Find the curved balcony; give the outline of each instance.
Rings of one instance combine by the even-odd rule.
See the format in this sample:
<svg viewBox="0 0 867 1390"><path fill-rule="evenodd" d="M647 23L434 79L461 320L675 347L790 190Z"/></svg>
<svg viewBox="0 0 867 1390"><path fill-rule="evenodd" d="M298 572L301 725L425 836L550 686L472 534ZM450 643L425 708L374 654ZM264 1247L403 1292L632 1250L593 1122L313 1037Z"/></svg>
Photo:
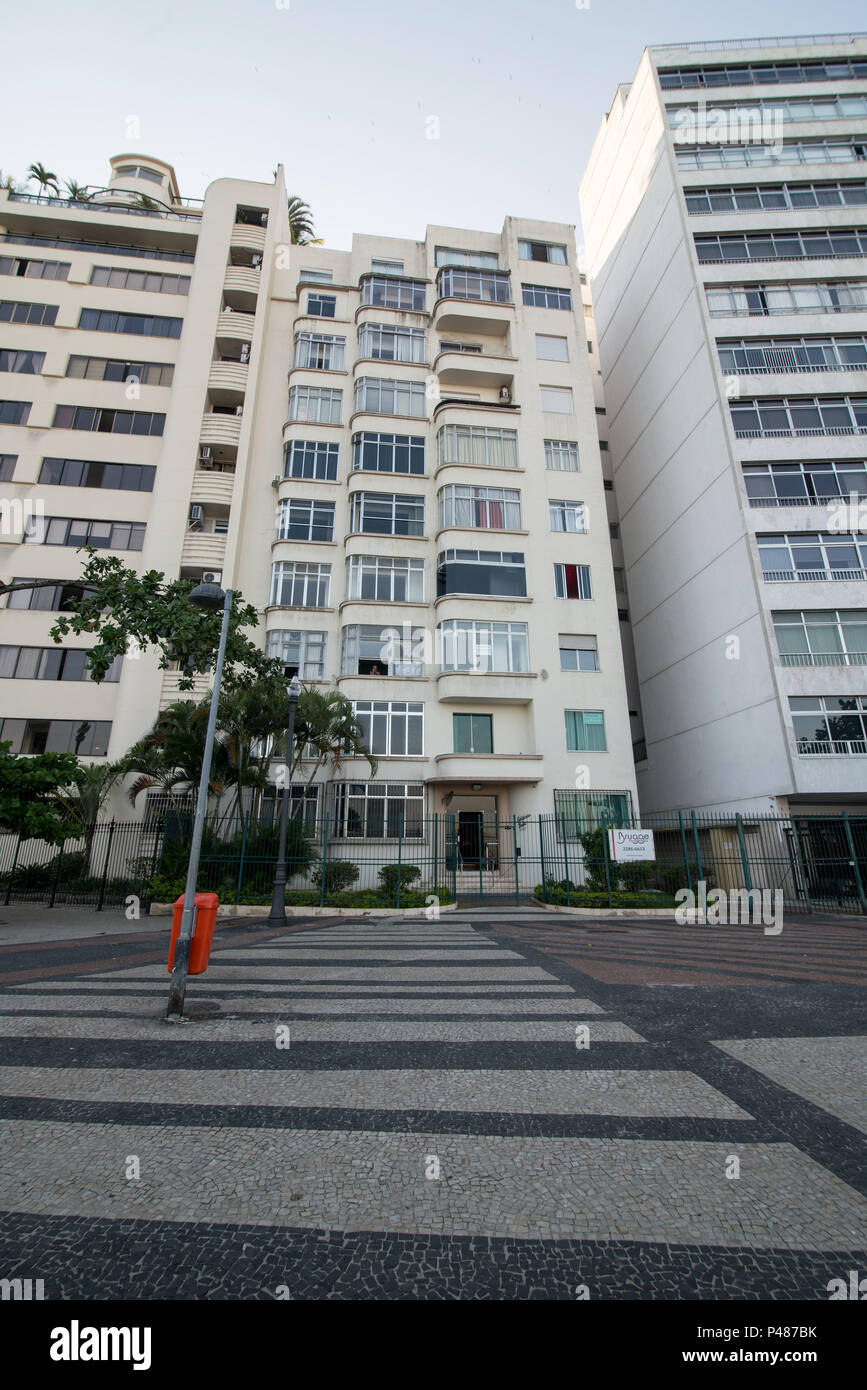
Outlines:
<svg viewBox="0 0 867 1390"><path fill-rule="evenodd" d="M226 549L226 535L209 532L188 531L185 534L182 550L181 565L187 567L200 567L204 570L222 570Z"/></svg>
<svg viewBox="0 0 867 1390"><path fill-rule="evenodd" d="M236 223L232 227L230 242L231 247L248 249L259 252L264 249L267 232L265 227Z"/></svg>
<svg viewBox="0 0 867 1390"><path fill-rule="evenodd" d="M230 473L198 468L194 472L190 498L191 503L206 504L219 504L225 506L231 506L235 477L234 473Z"/></svg>
<svg viewBox="0 0 867 1390"><path fill-rule="evenodd" d="M213 362L209 371L208 384L208 392L213 403L221 405L236 405L242 403L246 389L248 377L248 365L244 363L226 362Z"/></svg>
<svg viewBox="0 0 867 1390"><path fill-rule="evenodd" d="M535 672L497 672L441 671L436 677L438 701L442 703L521 705L529 705L535 696L533 682L538 679Z"/></svg>
<svg viewBox="0 0 867 1390"><path fill-rule="evenodd" d="M436 770L434 776L426 779L430 781L458 783L538 783L544 779L544 760L541 754L518 753L510 754L465 754L445 753L434 756Z"/></svg>
<svg viewBox="0 0 867 1390"><path fill-rule="evenodd" d="M204 414L199 435L200 443L211 446L218 451L217 456L221 458L234 458L237 454L243 417L209 412Z"/></svg>
<svg viewBox="0 0 867 1390"><path fill-rule="evenodd" d="M249 313L255 313L259 290L261 275L258 269L229 266L226 270L223 285L223 293L224 299L231 309Z"/></svg>
<svg viewBox="0 0 867 1390"><path fill-rule="evenodd" d="M182 690L179 684L181 677L181 672L166 672L164 676L159 705L161 711L177 700L200 701L210 694L211 688L211 680L209 676L202 674L198 674L193 677L193 688L188 690Z"/></svg>
<svg viewBox="0 0 867 1390"><path fill-rule="evenodd" d="M436 333L456 332L504 337L509 333L514 321L514 304L445 297L436 301L433 308L433 328Z"/></svg>
<svg viewBox="0 0 867 1390"><path fill-rule="evenodd" d="M451 350L440 352L434 360L433 367L442 386L462 387L466 388L485 387L498 390L504 387L513 390L515 358L493 353L476 353Z"/></svg>
<svg viewBox="0 0 867 1390"><path fill-rule="evenodd" d="M232 345L239 343L249 343L253 338L255 323L255 319L253 314L224 310L218 315L216 329L216 338L219 346L223 349L231 352Z"/></svg>

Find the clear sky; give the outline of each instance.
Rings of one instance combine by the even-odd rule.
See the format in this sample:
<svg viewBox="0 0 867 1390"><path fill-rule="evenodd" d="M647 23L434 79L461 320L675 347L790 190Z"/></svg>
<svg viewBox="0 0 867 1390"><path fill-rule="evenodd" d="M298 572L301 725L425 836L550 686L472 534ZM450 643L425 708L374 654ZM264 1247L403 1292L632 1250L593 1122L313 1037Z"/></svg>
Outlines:
<svg viewBox="0 0 867 1390"><path fill-rule="evenodd" d="M598 126L620 81L630 80L646 45L687 40L840 32L866 28L862 0L727 0L726 5L699 0L578 0L509 0L153 0L147 5L104 0L43 0L6 7L3 21L4 59L0 99L0 168L22 180L31 161L83 183L105 184L110 154L133 151L157 155L174 164L183 195L201 198L208 183L225 174L269 181L278 162L285 163L288 187L312 204L318 232L330 246L348 249L353 231L420 239L428 222L498 231L506 214L578 223L577 185ZM139 136L129 137L131 117L138 121Z"/></svg>

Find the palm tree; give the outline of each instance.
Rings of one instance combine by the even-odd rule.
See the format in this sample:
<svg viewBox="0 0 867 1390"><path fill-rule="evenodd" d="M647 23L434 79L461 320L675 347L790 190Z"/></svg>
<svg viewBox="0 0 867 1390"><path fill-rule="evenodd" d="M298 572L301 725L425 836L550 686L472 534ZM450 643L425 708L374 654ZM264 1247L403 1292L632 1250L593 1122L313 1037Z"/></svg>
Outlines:
<svg viewBox="0 0 867 1390"><path fill-rule="evenodd" d="M85 840L85 865L89 864L92 844L99 815L111 791L127 770L122 760L114 763L79 765L79 770L82 775L75 788L71 788L58 796L57 801L75 829L69 833Z"/></svg>
<svg viewBox="0 0 867 1390"><path fill-rule="evenodd" d="M50 190L59 197L59 188L57 175L51 171L47 171L41 163L36 162L30 165L28 171L28 178L36 182L42 191Z"/></svg>
<svg viewBox="0 0 867 1390"><path fill-rule="evenodd" d="M174 701L159 713L150 731L130 749L121 761L125 771L138 774L127 791L133 805L142 791L158 788L173 795L179 788L186 792L197 787L201 774L210 699L198 702L186 700ZM220 796L225 787L226 759L219 743L214 749L209 788L211 795Z"/></svg>
<svg viewBox="0 0 867 1390"><path fill-rule="evenodd" d="M0 170L0 189L12 193L21 191L14 176L8 174L4 175Z"/></svg>
<svg viewBox="0 0 867 1390"><path fill-rule="evenodd" d="M65 181L65 188L70 200L74 201L83 202L89 201L89 196L87 185L79 184L75 179Z"/></svg>
<svg viewBox="0 0 867 1390"><path fill-rule="evenodd" d="M290 195L288 201L288 209L291 243L299 245L322 244L323 239L314 237L313 215L309 206L306 202L296 195Z"/></svg>
<svg viewBox="0 0 867 1390"><path fill-rule="evenodd" d="M365 745L364 731L355 716L350 700L339 692L304 689L300 695L296 715L293 758L287 781L291 783L293 775L309 745L317 752L305 786L310 787L320 769L329 764L335 774L341 769L343 758L348 755L361 755L366 758L372 777L376 774L378 762Z"/></svg>

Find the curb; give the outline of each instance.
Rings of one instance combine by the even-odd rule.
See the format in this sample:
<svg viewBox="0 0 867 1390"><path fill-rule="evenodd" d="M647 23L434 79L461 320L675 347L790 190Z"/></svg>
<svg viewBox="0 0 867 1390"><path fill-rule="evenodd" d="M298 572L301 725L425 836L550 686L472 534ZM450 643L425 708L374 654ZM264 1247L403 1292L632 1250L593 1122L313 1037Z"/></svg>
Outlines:
<svg viewBox="0 0 867 1390"><path fill-rule="evenodd" d="M584 918L593 918L599 920L629 918L668 919L674 922L676 908L605 908L574 907L566 905L550 904L537 900L537 905L547 912L569 915Z"/></svg>
<svg viewBox="0 0 867 1390"><path fill-rule="evenodd" d="M424 907L400 908L365 908L287 905L285 909L287 917L386 917L425 918L431 909ZM232 904L219 904L216 918L263 917L267 911L267 905ZM152 903L150 907L150 916L171 916L174 904ZM456 911L457 903L439 905L439 914Z"/></svg>

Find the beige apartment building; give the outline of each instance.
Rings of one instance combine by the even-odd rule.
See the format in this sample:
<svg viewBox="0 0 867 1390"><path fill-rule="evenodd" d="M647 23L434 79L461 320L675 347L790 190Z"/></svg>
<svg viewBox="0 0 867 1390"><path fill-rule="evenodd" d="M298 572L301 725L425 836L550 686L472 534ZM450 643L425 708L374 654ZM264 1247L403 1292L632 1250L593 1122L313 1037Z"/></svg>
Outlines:
<svg viewBox="0 0 867 1390"><path fill-rule="evenodd" d="M807 814L866 809L867 801L867 217L867 35L847 35L673 44L646 49L632 80L618 87L581 182L581 203L633 632L645 745L637 766L642 811L699 809Z"/></svg>
<svg viewBox="0 0 867 1390"><path fill-rule="evenodd" d="M3 577L54 578L56 587L10 598L2 612L0 735L22 753L67 749L89 758L118 758L178 693L176 674L161 672L153 655L129 653L100 687L87 680L85 652L50 644L51 617L73 591L85 540L137 566L238 588L261 613L260 640L306 683L336 688L352 700L380 766L373 780L363 758L324 773L315 788L316 808L376 838L401 807L406 821L450 809L506 818L557 811L623 815L636 810L633 746L619 635L627 616L620 563L612 566L613 494L606 459L598 361L571 226L507 218L500 235L430 225L422 242L356 234L350 251L290 246L282 167L271 184L218 179L200 203L180 197L173 169L160 160L127 154L112 158L110 183L84 203L0 191L0 436L3 512L0 558ZM113 813L130 815L119 793Z"/></svg>

